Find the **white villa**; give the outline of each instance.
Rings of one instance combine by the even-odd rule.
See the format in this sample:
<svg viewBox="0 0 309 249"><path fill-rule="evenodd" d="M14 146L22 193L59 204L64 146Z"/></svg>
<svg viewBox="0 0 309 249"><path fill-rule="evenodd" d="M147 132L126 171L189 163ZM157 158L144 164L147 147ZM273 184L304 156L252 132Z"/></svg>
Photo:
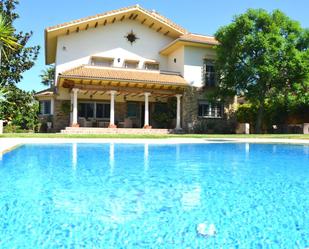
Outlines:
<svg viewBox="0 0 309 249"><path fill-rule="evenodd" d="M154 11L149 11L138 5L124 8L50 27L45 30L45 52L46 64L55 64L55 83L53 88L36 93L41 105L41 117L48 117L52 119L54 131L80 129L77 127L95 127L104 129L131 128L137 128L154 129L158 128L175 129L190 129L196 120L207 118L219 119L223 117L225 109L222 104L210 104L203 93L215 85L216 81L213 62L216 57L213 47L218 44L214 37L201 35L193 34Z"/></svg>

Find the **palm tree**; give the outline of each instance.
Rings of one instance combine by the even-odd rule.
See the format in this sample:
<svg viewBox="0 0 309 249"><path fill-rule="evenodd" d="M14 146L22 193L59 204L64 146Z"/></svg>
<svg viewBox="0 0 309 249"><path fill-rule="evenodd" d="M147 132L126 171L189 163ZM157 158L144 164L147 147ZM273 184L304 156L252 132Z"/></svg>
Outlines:
<svg viewBox="0 0 309 249"><path fill-rule="evenodd" d="M14 36L14 29L9 22L7 22L4 16L0 12L0 67L1 65L1 58L2 52L6 57L5 49L8 49L13 50L20 46L17 42L17 40Z"/></svg>
<svg viewBox="0 0 309 249"><path fill-rule="evenodd" d="M46 86L52 87L54 83L55 73L55 65L54 67L53 65L48 67L44 70L42 70L42 74L40 75L41 79L41 83Z"/></svg>

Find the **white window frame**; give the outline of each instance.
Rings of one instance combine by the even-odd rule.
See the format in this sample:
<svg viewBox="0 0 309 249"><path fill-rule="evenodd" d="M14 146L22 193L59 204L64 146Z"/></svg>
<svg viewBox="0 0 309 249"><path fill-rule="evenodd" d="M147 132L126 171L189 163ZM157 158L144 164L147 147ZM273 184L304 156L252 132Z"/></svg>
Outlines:
<svg viewBox="0 0 309 249"><path fill-rule="evenodd" d="M125 60L124 63L124 68L131 69L138 69L139 67L139 61L137 60ZM127 65L136 65L136 67L131 67Z"/></svg>
<svg viewBox="0 0 309 249"><path fill-rule="evenodd" d="M110 105L110 102L104 101L89 101L83 100L85 101L78 101L78 104L93 104L94 106L93 113L93 117L89 117L89 119L102 120L106 120L110 118L108 117L103 117L97 118L97 104L103 104ZM81 118L81 116L78 117Z"/></svg>
<svg viewBox="0 0 309 249"><path fill-rule="evenodd" d="M96 56L92 57L91 58L91 66L102 67L113 67L114 63L114 58L98 57L94 57Z"/></svg>
<svg viewBox="0 0 309 249"><path fill-rule="evenodd" d="M158 71L160 67L159 63L153 62L145 62L144 64L144 68L145 70L154 71ZM148 65L157 66L157 69L154 69L148 68Z"/></svg>
<svg viewBox="0 0 309 249"><path fill-rule="evenodd" d="M207 71L207 66L212 66L214 67L215 62L214 60L205 58L203 62L203 76L202 74L204 86L209 87L215 87L217 84L216 78L215 78L214 83L215 84L211 85L207 84L206 79L207 72L206 69ZM217 72L213 72L214 74ZM216 75L214 76L216 77Z"/></svg>
<svg viewBox="0 0 309 249"><path fill-rule="evenodd" d="M201 118L217 118L219 119L223 118L224 112L224 108L223 104L217 103L219 104L215 104L216 107L219 105L221 105L221 115L218 115L218 109L219 108L214 108L214 115L212 115L212 109L214 105L207 101L199 101L198 104L198 117ZM208 113L207 115L199 115L199 106L202 105L207 105L209 106Z"/></svg>
<svg viewBox="0 0 309 249"><path fill-rule="evenodd" d="M54 105L53 101L54 103L53 99L46 99L44 100L39 100L40 109L39 111L39 115L47 116L48 115L53 115L53 103ZM50 111L49 113L45 113L45 103L48 102L50 103Z"/></svg>

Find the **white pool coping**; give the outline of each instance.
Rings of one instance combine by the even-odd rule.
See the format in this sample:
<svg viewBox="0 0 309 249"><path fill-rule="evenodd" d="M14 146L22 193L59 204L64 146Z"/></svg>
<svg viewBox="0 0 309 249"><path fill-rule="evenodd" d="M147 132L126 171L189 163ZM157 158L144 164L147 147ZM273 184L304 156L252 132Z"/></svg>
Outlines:
<svg viewBox="0 0 309 249"><path fill-rule="evenodd" d="M24 144L45 144L78 143L118 143L139 144L143 143L154 144L194 144L217 143L253 143L290 144L296 144L309 145L309 140L295 139L283 139L261 138L173 138L151 139L128 139L106 138L92 138L94 139L80 138L75 139L73 138L0 138L0 153L2 154Z"/></svg>

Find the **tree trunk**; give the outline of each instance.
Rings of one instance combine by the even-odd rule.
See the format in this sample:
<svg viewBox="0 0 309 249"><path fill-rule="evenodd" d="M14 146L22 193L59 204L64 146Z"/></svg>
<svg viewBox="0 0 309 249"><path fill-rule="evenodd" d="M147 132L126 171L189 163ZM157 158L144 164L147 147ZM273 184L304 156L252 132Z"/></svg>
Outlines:
<svg viewBox="0 0 309 249"><path fill-rule="evenodd" d="M265 105L264 104L264 99L259 101L261 102L260 103L257 116L256 126L255 131L257 134L261 134L262 132L262 123L264 112Z"/></svg>

